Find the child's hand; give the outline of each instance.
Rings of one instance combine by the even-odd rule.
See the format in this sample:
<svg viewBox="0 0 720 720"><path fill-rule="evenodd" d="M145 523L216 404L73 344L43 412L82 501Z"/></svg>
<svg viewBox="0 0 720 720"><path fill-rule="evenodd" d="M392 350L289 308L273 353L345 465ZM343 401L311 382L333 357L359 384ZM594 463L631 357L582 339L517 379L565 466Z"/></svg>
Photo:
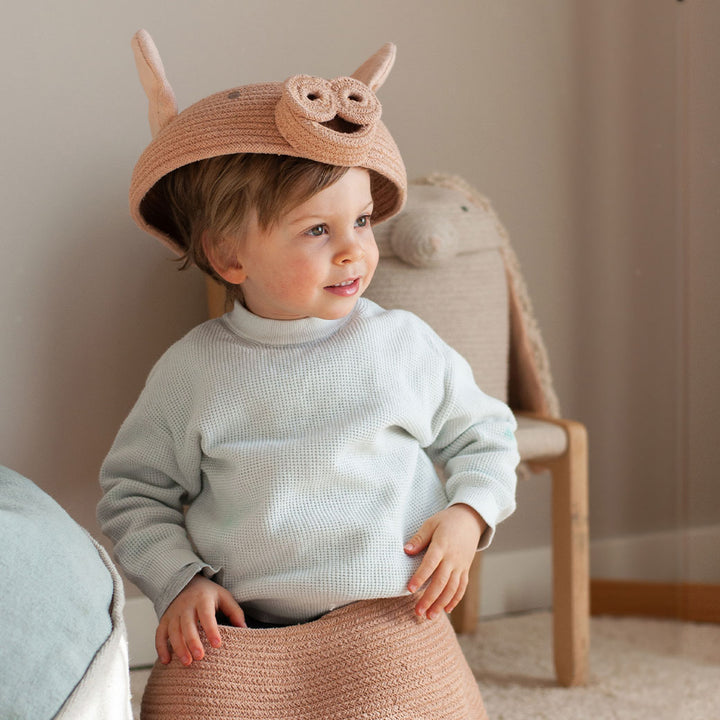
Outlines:
<svg viewBox="0 0 720 720"><path fill-rule="evenodd" d="M425 555L419 567L408 583L408 590L413 594L431 578L430 583L418 600L415 611L418 616L437 617L441 611L450 612L461 600L467 587L469 569L475 554L480 537L487 525L480 515L467 504L455 504L429 518L405 546L405 553L415 555L427 548Z"/></svg>
<svg viewBox="0 0 720 720"><path fill-rule="evenodd" d="M217 649L221 644L216 617L216 610L222 611L236 627L246 627L243 611L229 592L218 584L201 575L196 575L167 608L161 619L156 632L155 644L160 661L167 665L171 659L168 641L183 665L188 666L195 660L201 660L204 656L204 649L198 633L198 623L202 626L211 645Z"/></svg>

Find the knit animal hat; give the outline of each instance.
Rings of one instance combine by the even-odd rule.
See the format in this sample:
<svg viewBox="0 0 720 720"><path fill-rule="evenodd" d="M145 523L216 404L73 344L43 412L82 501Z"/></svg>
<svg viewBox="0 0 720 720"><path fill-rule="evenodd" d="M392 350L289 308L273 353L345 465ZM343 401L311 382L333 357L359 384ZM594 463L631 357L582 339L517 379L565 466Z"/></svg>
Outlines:
<svg viewBox="0 0 720 720"><path fill-rule="evenodd" d="M185 250L180 241L168 234L157 219L152 217L144 203L148 191L164 176L174 170L195 161L234 153L257 153L295 156L337 166L367 168L370 172L374 209L372 221L379 222L399 212L406 197L406 172L398 149L385 125L380 121L381 107L374 92L384 83L393 65L397 49L388 42L349 77L340 77L330 80L298 74L283 82L272 82L242 86L208 96L179 113L173 91L166 77L162 62L153 40L144 29L133 36L132 44L140 79L149 100L149 118L153 139L135 165L130 188L130 210L135 223L181 255Z"/></svg>

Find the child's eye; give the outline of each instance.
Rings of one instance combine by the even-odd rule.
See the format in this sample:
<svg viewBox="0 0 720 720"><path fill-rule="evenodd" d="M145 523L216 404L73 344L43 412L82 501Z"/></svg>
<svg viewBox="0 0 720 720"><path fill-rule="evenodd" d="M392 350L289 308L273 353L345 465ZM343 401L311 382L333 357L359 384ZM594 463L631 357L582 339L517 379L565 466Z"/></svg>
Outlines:
<svg viewBox="0 0 720 720"><path fill-rule="evenodd" d="M325 225L318 225L313 227L306 231L306 234L313 237L320 237L326 233L327 229Z"/></svg>
<svg viewBox="0 0 720 720"><path fill-rule="evenodd" d="M356 227L363 228L370 226L370 215L366 214L358 218L355 224Z"/></svg>

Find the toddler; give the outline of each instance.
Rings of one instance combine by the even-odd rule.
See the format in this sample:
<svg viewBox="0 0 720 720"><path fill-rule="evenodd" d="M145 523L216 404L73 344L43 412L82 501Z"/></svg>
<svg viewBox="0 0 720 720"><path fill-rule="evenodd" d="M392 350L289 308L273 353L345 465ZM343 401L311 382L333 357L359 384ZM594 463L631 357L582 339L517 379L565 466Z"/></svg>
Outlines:
<svg viewBox="0 0 720 720"><path fill-rule="evenodd" d="M394 63L394 46L387 45L350 76L330 81L298 75L285 82L246 86L209 97L178 115L156 48L143 30L133 39L138 66L149 100L154 139L137 164L131 187L131 210L139 224L225 286L234 306L224 317L201 324L170 348L157 363L103 464L98 517L126 574L153 600L160 621L156 636L158 683L178 684L162 668L183 667L186 674L208 665L214 652L251 656L250 645L228 648L228 625L238 628L233 638L263 637L281 647L296 632L330 631L334 617L387 618L391 606L410 634L403 653L416 642L414 633L431 633L430 645L450 644L445 616L463 597L474 552L489 545L496 525L513 511L517 455L510 409L478 390L468 364L417 317L401 310L387 311L362 297L379 260L371 226L399 211L405 198L405 173L399 153L382 121L375 92ZM308 717L420 717L396 687L393 713L370 697L351 710L309 711ZM469 672L457 647L452 659L463 679L462 698L437 700L454 717L484 717L481 701L468 688ZM292 717L271 703L257 716ZM433 664L427 649L407 662ZM144 716L163 717L161 710L147 702ZM447 480L440 481L434 465L442 466ZM386 644L400 643L389 629Z"/></svg>

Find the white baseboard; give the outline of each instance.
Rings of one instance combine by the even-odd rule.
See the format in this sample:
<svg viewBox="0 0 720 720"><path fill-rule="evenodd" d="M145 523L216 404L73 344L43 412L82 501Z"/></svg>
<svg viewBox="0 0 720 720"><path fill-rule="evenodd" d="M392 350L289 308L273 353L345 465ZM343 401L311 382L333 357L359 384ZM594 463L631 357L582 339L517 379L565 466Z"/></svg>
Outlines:
<svg viewBox="0 0 720 720"><path fill-rule="evenodd" d="M131 597L126 599L124 615L128 635L129 655L129 663L131 668L152 665L157 657L154 645L154 637L157 624L157 618L151 601L145 597Z"/></svg>
<svg viewBox="0 0 720 720"><path fill-rule="evenodd" d="M552 562L551 547L544 547L495 553L488 551L482 560L480 596L480 617L485 618L512 613L541 609L549 609L552 605Z"/></svg>
<svg viewBox="0 0 720 720"><path fill-rule="evenodd" d="M720 525L715 525L626 537L607 539L591 543L591 576L598 579L633 580L656 582L720 583L720 565L717 560L717 550L720 546Z"/></svg>
<svg viewBox="0 0 720 720"><path fill-rule="evenodd" d="M593 578L604 578L667 582L682 581L716 583L720 582L720 568L717 562L717 549L720 545L720 525L677 532L667 532L602 540L591 543L591 574ZM483 558L481 585L481 619L511 613L552 608L552 560L550 547L536 548L494 553L491 548ZM150 665L155 661L154 635L157 622L152 605L145 597L133 597L126 600L125 617L128 630L130 662L131 667Z"/></svg>

